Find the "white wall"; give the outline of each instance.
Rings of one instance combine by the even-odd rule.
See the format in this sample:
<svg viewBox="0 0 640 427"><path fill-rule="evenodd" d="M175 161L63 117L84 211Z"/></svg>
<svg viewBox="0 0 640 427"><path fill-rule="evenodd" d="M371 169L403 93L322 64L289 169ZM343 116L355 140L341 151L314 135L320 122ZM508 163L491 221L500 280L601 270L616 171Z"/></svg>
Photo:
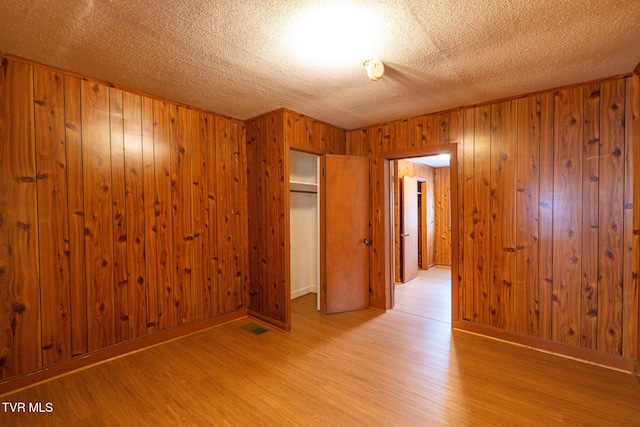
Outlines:
<svg viewBox="0 0 640 427"><path fill-rule="evenodd" d="M314 193L291 191L290 196L290 261L291 299L310 293L317 293L319 277L319 217L318 200L319 194ZM318 156L295 151L290 151L290 174L291 188L303 191L317 191L318 174L317 167ZM299 185L299 183L309 183L313 185Z"/></svg>

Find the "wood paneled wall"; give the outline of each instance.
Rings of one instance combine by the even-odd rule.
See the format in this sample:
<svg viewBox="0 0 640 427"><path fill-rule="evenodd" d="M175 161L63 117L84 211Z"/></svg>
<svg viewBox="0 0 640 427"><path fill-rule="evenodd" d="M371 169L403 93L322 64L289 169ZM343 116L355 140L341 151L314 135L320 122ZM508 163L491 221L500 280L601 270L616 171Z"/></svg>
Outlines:
<svg viewBox="0 0 640 427"><path fill-rule="evenodd" d="M439 265L450 266L452 261L451 258L451 228L450 183L450 167L435 168L435 240L434 244L435 256L435 264Z"/></svg>
<svg viewBox="0 0 640 427"><path fill-rule="evenodd" d="M248 240L246 178L245 128L242 122L111 87L104 84L10 58L3 58L0 76L0 326L0 378L5 379L173 327L246 308L248 303Z"/></svg>
<svg viewBox="0 0 640 427"><path fill-rule="evenodd" d="M401 189L401 178L407 176L427 179L427 194L422 195L429 201L426 203L427 215L427 226L425 232L426 236L427 262L428 266L432 266L436 263L435 256L436 228L435 219L435 169L429 166L417 164L407 160L399 160L394 163L394 222L395 282L401 282L402 272L402 260L400 234L401 234L402 213L400 197Z"/></svg>
<svg viewBox="0 0 640 427"><path fill-rule="evenodd" d="M346 150L345 145L345 131L299 114L285 109L281 109L247 121L248 190L249 204L250 314L285 330L289 330L291 326L290 311L290 246L289 213L289 148L319 154L344 154Z"/></svg>
<svg viewBox="0 0 640 427"><path fill-rule="evenodd" d="M374 252L377 261L373 266L372 304L389 309L383 242L385 216L383 170L385 154L406 150L419 154L419 148L457 143L457 206L452 213L458 217L458 263L459 279L457 284L459 320L500 329L612 355L638 359L639 324L640 202L638 153L640 149L640 77L633 75L466 109L418 117L347 132L347 143L350 149L369 154L372 167L372 211Z"/></svg>

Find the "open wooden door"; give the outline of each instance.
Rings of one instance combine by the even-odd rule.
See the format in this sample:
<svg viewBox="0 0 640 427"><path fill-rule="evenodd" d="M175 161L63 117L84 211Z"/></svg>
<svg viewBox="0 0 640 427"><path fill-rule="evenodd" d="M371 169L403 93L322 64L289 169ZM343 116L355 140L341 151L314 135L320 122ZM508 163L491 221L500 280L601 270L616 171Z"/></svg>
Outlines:
<svg viewBox="0 0 640 427"><path fill-rule="evenodd" d="M337 155L323 155L320 161L320 198L321 210L320 214L321 256L320 264L321 274L321 312L327 314L364 309L369 307L369 256L370 252L369 197L369 171L368 158L364 157Z"/></svg>
<svg viewBox="0 0 640 427"><path fill-rule="evenodd" d="M401 237L402 251L402 282L405 283L418 276L418 219L417 196L417 179L413 177L405 176L402 179L402 233Z"/></svg>

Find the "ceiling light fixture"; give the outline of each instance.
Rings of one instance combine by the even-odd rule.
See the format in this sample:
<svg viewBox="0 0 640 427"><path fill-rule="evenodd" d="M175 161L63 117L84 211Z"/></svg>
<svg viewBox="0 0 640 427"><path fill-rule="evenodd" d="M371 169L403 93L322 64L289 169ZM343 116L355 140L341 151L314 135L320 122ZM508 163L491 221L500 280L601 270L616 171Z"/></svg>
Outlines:
<svg viewBox="0 0 640 427"><path fill-rule="evenodd" d="M363 65L365 68L368 76L372 81L376 81L382 78L385 72L384 65L380 60L376 59L369 59L364 61Z"/></svg>

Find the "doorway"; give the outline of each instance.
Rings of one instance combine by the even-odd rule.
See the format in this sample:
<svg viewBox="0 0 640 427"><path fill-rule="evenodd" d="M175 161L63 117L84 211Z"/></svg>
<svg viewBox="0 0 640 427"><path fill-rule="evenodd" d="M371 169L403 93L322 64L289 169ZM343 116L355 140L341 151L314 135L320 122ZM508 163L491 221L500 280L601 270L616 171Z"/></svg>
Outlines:
<svg viewBox="0 0 640 427"><path fill-rule="evenodd" d="M319 155L294 150L290 150L289 160L290 214L290 286L291 292L290 299L295 299L310 293L316 294L317 309L320 309L320 211L319 184Z"/></svg>
<svg viewBox="0 0 640 427"><path fill-rule="evenodd" d="M455 286L457 273L457 247L452 243L457 241L457 214L453 211L457 205L457 190L456 145L452 144L386 153L385 163L386 186L389 213L385 227L385 243L391 256L388 292L390 293L391 307L398 310L450 323L457 317L457 294ZM419 269L416 279L402 281L403 247L403 236L406 232L402 225L403 215L402 208L407 204L403 202L402 181L404 176L410 176L418 181L418 194L411 196L417 198L417 214L420 224L418 228L419 254L416 262Z"/></svg>

